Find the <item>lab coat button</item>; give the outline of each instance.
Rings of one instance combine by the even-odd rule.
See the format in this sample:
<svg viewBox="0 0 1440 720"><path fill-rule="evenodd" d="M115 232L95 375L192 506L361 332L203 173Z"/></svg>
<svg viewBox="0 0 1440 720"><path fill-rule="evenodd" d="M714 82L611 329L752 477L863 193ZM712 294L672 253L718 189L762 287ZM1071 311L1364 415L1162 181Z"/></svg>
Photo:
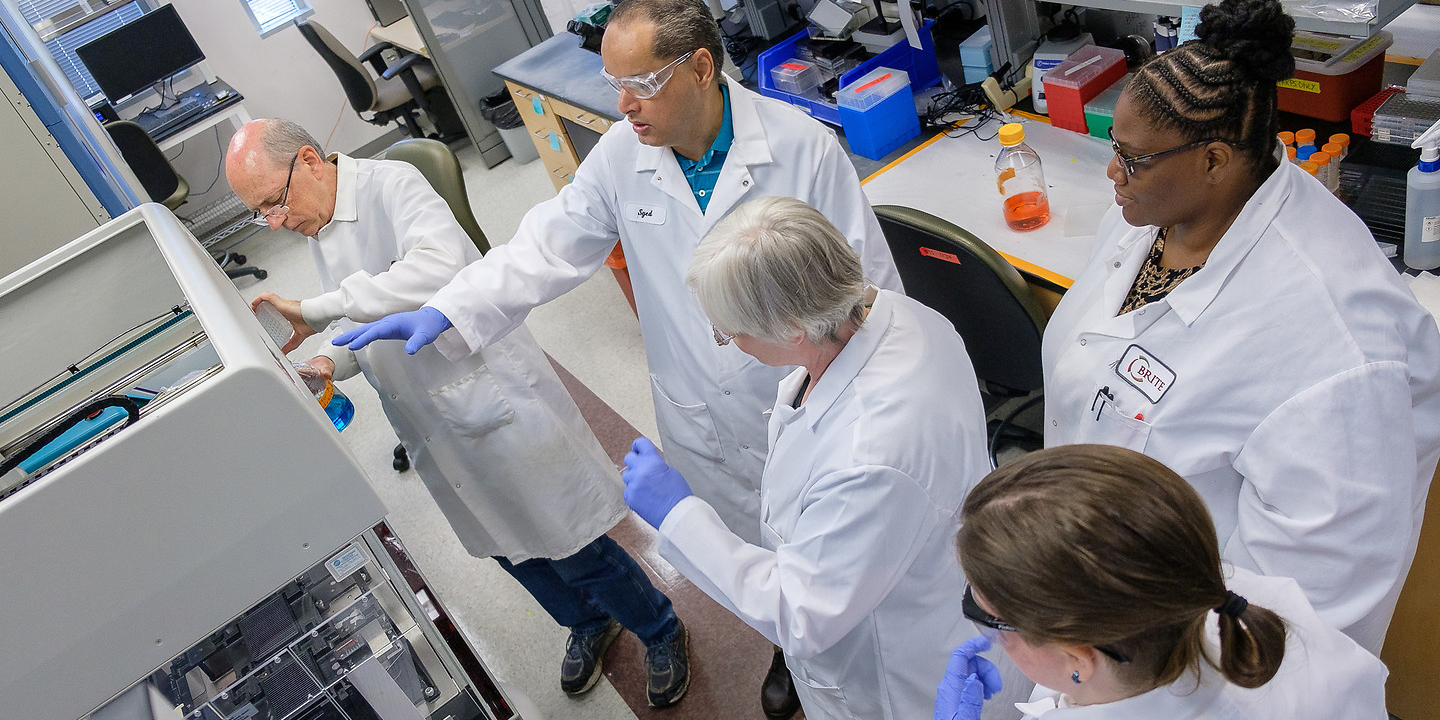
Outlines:
<svg viewBox="0 0 1440 720"><path fill-rule="evenodd" d="M1058 427L1058 421L1056 420L1052 420L1052 427Z"/></svg>
<svg viewBox="0 0 1440 720"><path fill-rule="evenodd" d="M723 393L726 397L727 396L731 395L731 391L725 390L727 391L723 391Z"/></svg>
<svg viewBox="0 0 1440 720"><path fill-rule="evenodd" d="M425 442L428 443L431 441L431 438L427 436L424 439Z"/></svg>
<svg viewBox="0 0 1440 720"><path fill-rule="evenodd" d="M390 399L394 400L398 399L398 396L395 394L390 394Z"/></svg>
<svg viewBox="0 0 1440 720"><path fill-rule="evenodd" d="M748 450L750 446L747 444L742 444L742 449Z"/></svg>
<svg viewBox="0 0 1440 720"><path fill-rule="evenodd" d="M1146 314L1146 309L1140 309L1138 313L1138 315L1142 316Z"/></svg>
<svg viewBox="0 0 1440 720"><path fill-rule="evenodd" d="M462 485L458 483L454 485L456 489L461 489Z"/></svg>
<svg viewBox="0 0 1440 720"><path fill-rule="evenodd" d="M1121 267L1121 263L1117 261L1113 263L1113 268L1117 268Z"/></svg>
<svg viewBox="0 0 1440 720"><path fill-rule="evenodd" d="M747 187L748 187L750 183L749 179L742 181L742 186Z"/></svg>
<svg viewBox="0 0 1440 720"><path fill-rule="evenodd" d="M1079 340L1079 345L1084 346L1088 345L1087 344L1087 340L1083 338Z"/></svg>

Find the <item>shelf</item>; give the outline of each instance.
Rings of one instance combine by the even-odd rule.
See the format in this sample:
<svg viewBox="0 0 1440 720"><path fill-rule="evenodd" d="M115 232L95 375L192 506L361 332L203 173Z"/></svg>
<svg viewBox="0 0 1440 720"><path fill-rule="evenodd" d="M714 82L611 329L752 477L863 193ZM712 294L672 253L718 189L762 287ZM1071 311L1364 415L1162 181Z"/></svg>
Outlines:
<svg viewBox="0 0 1440 720"><path fill-rule="evenodd" d="M1379 0L1376 19L1368 22L1326 20L1313 17L1296 17L1296 29L1360 37L1366 37L1381 29L1414 4L1414 0ZM1202 7L1207 3L1203 0L1187 0L1183 2L1170 2L1166 0L1077 0L1071 3L1078 6L1151 15L1180 16L1184 6ZM1286 0L1287 9L1299 4L1302 0Z"/></svg>

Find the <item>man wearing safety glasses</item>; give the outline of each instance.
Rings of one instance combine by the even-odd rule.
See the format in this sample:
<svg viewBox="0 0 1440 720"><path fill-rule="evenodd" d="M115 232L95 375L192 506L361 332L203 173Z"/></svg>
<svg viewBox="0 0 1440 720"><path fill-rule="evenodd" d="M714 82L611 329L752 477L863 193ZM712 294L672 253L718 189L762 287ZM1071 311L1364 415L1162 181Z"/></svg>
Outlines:
<svg viewBox="0 0 1440 720"><path fill-rule="evenodd" d="M761 544L759 483L767 449L765 412L775 404L775 390L787 369L767 367L730 345L717 345L708 321L685 282L685 271L698 240L737 205L766 196L794 196L818 209L841 230L861 258L869 283L899 292L902 286L880 229L852 166L832 131L787 103L762 97L720 76L722 46L719 29L706 6L694 0L625 0L610 17L602 46L604 77L617 91L617 108L629 122L613 125L577 170L572 184L528 213L513 239L462 271L421 310L391 316L334 339L357 349L377 339L405 339L410 353L432 342L450 359L473 354L518 327L531 309L576 287L599 270L618 236L629 266L650 371L658 428L667 461L689 479L695 493L714 507L731 530L752 544ZM787 717L799 706L789 688L791 680L778 651L766 684L764 708L771 717Z"/></svg>

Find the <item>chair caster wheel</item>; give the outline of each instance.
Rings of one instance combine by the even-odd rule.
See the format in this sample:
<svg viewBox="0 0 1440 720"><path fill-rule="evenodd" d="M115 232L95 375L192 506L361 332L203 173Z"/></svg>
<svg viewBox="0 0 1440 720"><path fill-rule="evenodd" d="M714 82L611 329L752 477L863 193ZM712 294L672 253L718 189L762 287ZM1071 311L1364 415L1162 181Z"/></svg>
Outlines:
<svg viewBox="0 0 1440 720"><path fill-rule="evenodd" d="M403 444L397 444L393 450L393 457L397 458L397 459L401 458L406 457L406 450Z"/></svg>
<svg viewBox="0 0 1440 720"><path fill-rule="evenodd" d="M231 262L238 265L242 265L246 264L247 260L246 256L239 254L231 254Z"/></svg>
<svg viewBox="0 0 1440 720"><path fill-rule="evenodd" d="M404 472L410 468L410 462L408 457L400 456L402 457L397 457L393 460L392 465L396 472Z"/></svg>
<svg viewBox="0 0 1440 720"><path fill-rule="evenodd" d="M264 270L258 270L255 274L256 280L265 280L268 276L268 272Z"/></svg>

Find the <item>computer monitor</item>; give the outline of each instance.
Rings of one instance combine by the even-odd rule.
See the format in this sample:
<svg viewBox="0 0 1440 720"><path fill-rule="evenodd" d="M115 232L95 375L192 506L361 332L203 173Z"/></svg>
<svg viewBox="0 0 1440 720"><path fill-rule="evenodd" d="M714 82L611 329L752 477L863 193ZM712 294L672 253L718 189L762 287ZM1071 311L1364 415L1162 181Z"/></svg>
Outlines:
<svg viewBox="0 0 1440 720"><path fill-rule="evenodd" d="M203 61L205 56L172 5L164 5L76 49L75 53L91 74L103 93L112 103L116 103Z"/></svg>

